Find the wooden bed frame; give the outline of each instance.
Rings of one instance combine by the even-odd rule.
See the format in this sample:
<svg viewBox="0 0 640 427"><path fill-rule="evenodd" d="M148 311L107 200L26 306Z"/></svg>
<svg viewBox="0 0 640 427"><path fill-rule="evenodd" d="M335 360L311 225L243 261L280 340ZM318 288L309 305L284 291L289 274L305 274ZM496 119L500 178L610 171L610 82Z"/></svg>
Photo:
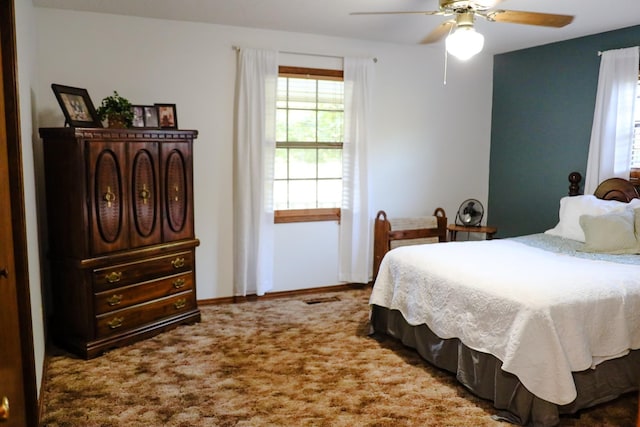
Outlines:
<svg viewBox="0 0 640 427"><path fill-rule="evenodd" d="M447 219L446 214L443 208L436 208L433 215L436 219L436 227L428 228L393 230L390 221L388 220L386 212L382 210L378 212L375 219L374 232L373 274L372 282L375 281L383 257L391 248L393 241L409 240L431 238L438 238L438 242L447 242Z"/></svg>
<svg viewBox="0 0 640 427"><path fill-rule="evenodd" d="M600 183L594 193L597 198L607 200L615 200L627 203L636 198L640 198L640 194L637 185L627 180L620 178L610 178ZM569 195L574 196L579 195L579 187L582 177L580 173L576 172L572 172L568 177L570 183L569 190Z"/></svg>

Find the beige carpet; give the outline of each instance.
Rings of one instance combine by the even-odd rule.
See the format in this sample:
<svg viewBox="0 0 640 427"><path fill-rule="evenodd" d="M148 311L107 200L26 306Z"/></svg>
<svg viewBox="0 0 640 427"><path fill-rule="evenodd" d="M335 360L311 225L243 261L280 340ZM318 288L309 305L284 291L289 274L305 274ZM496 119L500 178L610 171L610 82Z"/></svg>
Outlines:
<svg viewBox="0 0 640 427"><path fill-rule="evenodd" d="M330 293L321 296L339 299L315 304L304 303L310 295L235 304L202 307L202 323L184 326L131 346L115 350L90 361L80 360L60 351L51 356L43 389L43 426L146 426L455 426L509 426L489 418L495 412L490 403L476 398L455 382L451 375L429 366L414 352L389 339L376 340L367 335L369 288ZM637 409L637 395L628 395L608 404L583 412L580 417L562 419L562 426L633 426Z"/></svg>

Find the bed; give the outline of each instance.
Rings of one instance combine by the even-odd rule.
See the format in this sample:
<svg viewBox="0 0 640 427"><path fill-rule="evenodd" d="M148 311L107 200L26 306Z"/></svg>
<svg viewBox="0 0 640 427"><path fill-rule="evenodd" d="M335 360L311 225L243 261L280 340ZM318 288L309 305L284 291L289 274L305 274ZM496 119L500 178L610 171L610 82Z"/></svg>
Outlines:
<svg viewBox="0 0 640 427"><path fill-rule="evenodd" d="M504 239L404 246L389 251L381 261L370 299L372 331L399 339L431 363L455 374L459 382L479 397L491 400L497 411L494 418L521 425L554 426L560 422L560 416L613 399L640 388L640 248L634 229L640 230L640 200L636 188L628 181L615 178L603 182L592 196L573 195L561 198L558 225L543 233ZM576 173L571 173L571 192L576 193Z"/></svg>

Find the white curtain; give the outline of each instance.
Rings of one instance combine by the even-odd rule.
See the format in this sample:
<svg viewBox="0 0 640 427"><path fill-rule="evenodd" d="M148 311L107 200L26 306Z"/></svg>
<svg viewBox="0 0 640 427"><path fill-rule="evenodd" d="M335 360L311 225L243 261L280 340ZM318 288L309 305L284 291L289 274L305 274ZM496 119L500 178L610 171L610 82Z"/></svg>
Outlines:
<svg viewBox="0 0 640 427"><path fill-rule="evenodd" d="M369 135L370 112L374 67L372 59L356 58L344 58L345 115L345 131L343 149L343 192L341 210L341 222L339 236L339 280L356 283L367 283L370 277L372 258L371 217L368 185L367 146Z"/></svg>
<svg viewBox="0 0 640 427"><path fill-rule="evenodd" d="M602 180L614 177L629 179L631 151L633 142L634 120L634 107L638 77L639 57L639 46L630 48L606 51L602 53L599 75L594 117L589 150L584 194L593 194L597 186Z"/></svg>
<svg viewBox="0 0 640 427"><path fill-rule="evenodd" d="M275 152L275 118L277 79L278 75L277 52L242 48L239 54L238 78L236 90L236 138L234 166L234 288L235 294L245 296L249 294L263 295L273 287L274 238L273 179L273 167Z"/></svg>

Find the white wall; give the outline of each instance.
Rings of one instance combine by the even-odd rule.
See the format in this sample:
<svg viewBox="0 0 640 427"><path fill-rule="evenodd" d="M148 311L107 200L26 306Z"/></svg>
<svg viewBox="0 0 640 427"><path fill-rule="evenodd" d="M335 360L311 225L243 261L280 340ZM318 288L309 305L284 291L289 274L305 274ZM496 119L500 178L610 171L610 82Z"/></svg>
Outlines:
<svg viewBox="0 0 640 427"><path fill-rule="evenodd" d="M233 292L232 261L232 175L234 96L236 53L231 46L266 48L295 52L377 57L373 113L372 138L370 142L371 196L374 211L384 208L391 216L424 215L441 205L452 218L461 200L472 197L487 201L492 81L492 58L477 57L463 65L450 59L448 85L443 85L443 46L405 46L303 34L248 29L199 23L180 22L37 8L38 43L38 126L62 126L63 118L49 85L55 83L87 88L95 105L114 89L137 104L176 103L179 127L201 131L195 146L195 227L202 244L197 250L197 290L199 299L231 296ZM275 291L337 284L337 226L334 222L278 225L276 230ZM299 55L281 55L291 61Z"/></svg>

